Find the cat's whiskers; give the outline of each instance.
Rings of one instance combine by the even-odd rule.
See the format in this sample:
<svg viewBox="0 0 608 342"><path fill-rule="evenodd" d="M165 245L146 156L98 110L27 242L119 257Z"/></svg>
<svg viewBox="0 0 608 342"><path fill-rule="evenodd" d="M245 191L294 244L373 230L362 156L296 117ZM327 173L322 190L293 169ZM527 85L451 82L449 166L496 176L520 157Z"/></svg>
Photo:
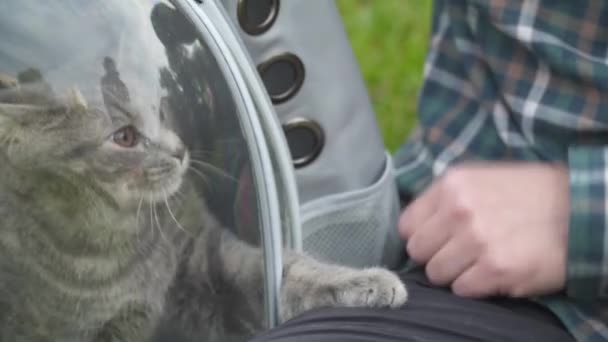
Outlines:
<svg viewBox="0 0 608 342"><path fill-rule="evenodd" d="M199 170L193 167L194 166L189 166L188 170L192 171L194 175L198 176L201 181L206 185L208 185L208 180L206 176Z"/></svg>
<svg viewBox="0 0 608 342"><path fill-rule="evenodd" d="M200 150L188 150L189 153L192 159L199 160L199 161L204 160L212 160L217 157L218 153L214 151Z"/></svg>
<svg viewBox="0 0 608 342"><path fill-rule="evenodd" d="M188 235L190 235L190 234L179 222L175 216L172 211L169 203L167 194L165 190L163 188L164 201L167 209L170 216L176 224L178 228Z"/></svg>
<svg viewBox="0 0 608 342"><path fill-rule="evenodd" d="M175 198L181 201L185 200L185 195L182 191L181 189L178 189L173 195Z"/></svg>
<svg viewBox="0 0 608 342"><path fill-rule="evenodd" d="M151 228L153 231L158 229L156 226L155 220L154 220L152 207L153 205L151 201L148 201L148 208L150 223Z"/></svg>
<svg viewBox="0 0 608 342"><path fill-rule="evenodd" d="M232 176L225 171L209 163L193 158L189 161L193 164L201 167L205 170L211 171L216 173L223 177L227 178L233 181L238 182L238 179Z"/></svg>
<svg viewBox="0 0 608 342"><path fill-rule="evenodd" d="M188 150L191 155L199 155L199 154L203 156L210 156L214 155L215 152L213 150L197 149L190 149Z"/></svg>
<svg viewBox="0 0 608 342"><path fill-rule="evenodd" d="M136 212L136 222L135 224L137 229L139 226L139 217L141 212L141 208L143 204L144 198L144 196L140 196L140 200L139 200Z"/></svg>
<svg viewBox="0 0 608 342"><path fill-rule="evenodd" d="M161 238L168 244L170 245L171 244L169 240L165 234L164 234L162 226L159 219L157 211L156 206L151 204L151 207L156 225L160 234L161 234Z"/></svg>
<svg viewBox="0 0 608 342"><path fill-rule="evenodd" d="M141 247L139 237L140 232L139 221L139 217L141 212L141 208L143 204L144 198L144 196L140 196L140 198L136 212L135 225L136 232L135 230L136 238L136 240L138 247Z"/></svg>

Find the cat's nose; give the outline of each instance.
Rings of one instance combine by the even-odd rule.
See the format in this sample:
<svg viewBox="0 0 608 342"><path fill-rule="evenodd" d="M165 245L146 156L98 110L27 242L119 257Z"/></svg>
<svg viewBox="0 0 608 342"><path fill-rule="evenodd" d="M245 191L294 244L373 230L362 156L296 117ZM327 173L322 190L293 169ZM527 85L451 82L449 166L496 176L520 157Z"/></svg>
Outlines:
<svg viewBox="0 0 608 342"><path fill-rule="evenodd" d="M183 146L179 146L173 151L172 156L177 159L182 163L186 155L186 148Z"/></svg>

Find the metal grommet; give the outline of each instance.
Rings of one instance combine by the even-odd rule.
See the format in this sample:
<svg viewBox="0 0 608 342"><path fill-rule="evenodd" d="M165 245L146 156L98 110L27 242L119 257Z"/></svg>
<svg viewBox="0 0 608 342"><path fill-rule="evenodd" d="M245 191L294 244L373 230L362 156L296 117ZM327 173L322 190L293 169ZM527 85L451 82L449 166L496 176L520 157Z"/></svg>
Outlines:
<svg viewBox="0 0 608 342"><path fill-rule="evenodd" d="M305 75L305 69L301 60L295 54L287 53L282 55L276 56L258 66L258 71L269 95L274 104L280 104L292 98L300 89L304 81Z"/></svg>
<svg viewBox="0 0 608 342"><path fill-rule="evenodd" d="M301 168L310 164L320 155L325 143L325 139L323 131L320 125L316 122L312 120L300 118L296 118L284 124L283 127L294 165L297 168Z"/></svg>
<svg viewBox="0 0 608 342"><path fill-rule="evenodd" d="M247 33L251 35L258 35L267 31L272 25L278 16L279 8L279 0L239 0L237 7L237 15L238 21L242 29Z"/></svg>

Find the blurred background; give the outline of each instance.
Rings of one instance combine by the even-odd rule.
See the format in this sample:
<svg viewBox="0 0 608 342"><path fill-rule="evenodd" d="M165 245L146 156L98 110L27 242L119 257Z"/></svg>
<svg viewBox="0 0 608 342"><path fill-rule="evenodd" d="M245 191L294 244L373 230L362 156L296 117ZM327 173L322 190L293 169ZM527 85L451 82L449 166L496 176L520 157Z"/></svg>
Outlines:
<svg viewBox="0 0 608 342"><path fill-rule="evenodd" d="M432 0L336 0L358 61L376 112L385 142L389 150L394 151L403 143L416 121L416 101L422 78L423 68L429 36Z"/></svg>

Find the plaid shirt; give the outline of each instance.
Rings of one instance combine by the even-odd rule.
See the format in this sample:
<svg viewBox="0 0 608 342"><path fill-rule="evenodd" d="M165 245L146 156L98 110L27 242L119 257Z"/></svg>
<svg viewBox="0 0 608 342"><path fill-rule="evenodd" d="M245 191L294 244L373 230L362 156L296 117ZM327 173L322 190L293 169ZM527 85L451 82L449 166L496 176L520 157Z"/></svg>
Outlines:
<svg viewBox="0 0 608 342"><path fill-rule="evenodd" d="M399 188L406 193L417 194L452 164L468 160L520 160L564 163L569 166L571 205L567 285L563 294L538 299L559 316L578 341L608 341L608 16L608 0L555 1L551 0L437 0L434 9L431 45L424 70L425 82L419 98L419 127L396 156Z"/></svg>

